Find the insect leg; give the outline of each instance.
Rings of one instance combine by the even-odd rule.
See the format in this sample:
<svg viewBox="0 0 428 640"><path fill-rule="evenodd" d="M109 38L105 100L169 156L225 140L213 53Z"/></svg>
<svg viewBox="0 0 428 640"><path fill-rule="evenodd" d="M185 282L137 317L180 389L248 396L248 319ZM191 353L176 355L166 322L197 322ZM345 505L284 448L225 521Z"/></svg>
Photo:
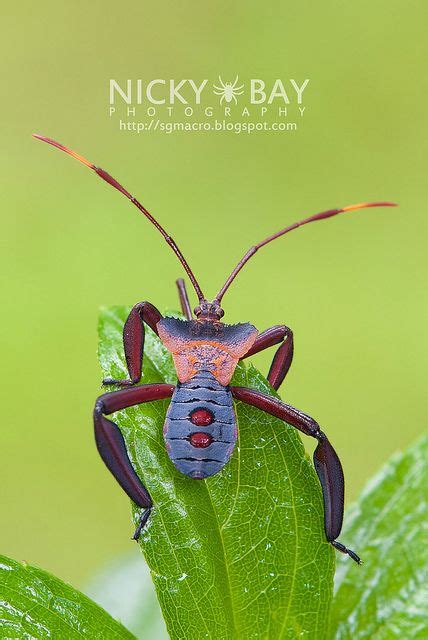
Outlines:
<svg viewBox="0 0 428 640"><path fill-rule="evenodd" d="M340 533L342 527L344 506L344 476L340 461L334 449L316 421L308 415L276 398L264 394L258 391L242 387L231 387L231 392L235 399L240 400L285 421L307 435L315 438L318 442L314 455L314 464L322 489L324 504L324 526L327 540L338 550L348 555L356 562L360 564L361 560L357 554L336 540Z"/></svg>
<svg viewBox="0 0 428 640"><path fill-rule="evenodd" d="M146 402L163 399L172 396L174 385L160 384L150 384L104 394L97 399L94 411L94 427L96 444L100 455L107 467L125 492L143 510L140 521L134 534L134 539L138 539L142 529L148 520L153 505L150 495L133 468L129 459L123 435L117 425L104 416L127 407Z"/></svg>
<svg viewBox="0 0 428 640"><path fill-rule="evenodd" d="M176 281L176 283L178 290L181 307L182 311L185 316L187 320L192 320L192 313L190 304L184 280L181 278Z"/></svg>
<svg viewBox="0 0 428 640"><path fill-rule="evenodd" d="M125 323L123 331L123 341L125 357L130 378L124 380L106 379L102 382L104 386L110 385L129 386L137 383L141 380L144 339L144 322L157 334L157 323L163 318L159 311L149 302L140 302L133 307Z"/></svg>
<svg viewBox="0 0 428 640"><path fill-rule="evenodd" d="M271 364L267 378L273 388L277 390L282 383L287 374L293 360L294 346L293 333L291 329L284 325L278 325L270 328L260 334L249 351L245 354L244 359L274 345L283 342L277 350Z"/></svg>

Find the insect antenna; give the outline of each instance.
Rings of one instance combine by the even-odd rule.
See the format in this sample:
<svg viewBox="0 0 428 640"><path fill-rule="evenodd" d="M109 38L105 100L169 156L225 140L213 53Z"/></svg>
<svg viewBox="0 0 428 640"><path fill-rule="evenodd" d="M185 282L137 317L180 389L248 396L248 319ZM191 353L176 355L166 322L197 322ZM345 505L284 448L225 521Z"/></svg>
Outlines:
<svg viewBox="0 0 428 640"><path fill-rule="evenodd" d="M65 152L79 161L94 171L101 178L118 190L130 200L156 228L164 238L167 243L172 249L185 270L195 290L200 302L204 301L205 297L190 267L173 239L169 236L165 230L140 202L134 197L118 182L104 170L90 162L85 158L63 145L49 138L35 134L33 134L33 137L49 144Z"/></svg>
<svg viewBox="0 0 428 640"><path fill-rule="evenodd" d="M318 213L288 226L263 240L249 249L235 267L218 293L215 300L220 303L225 293L237 275L252 256L262 247L274 240L299 227L312 222L328 218L346 212L366 208L384 206L398 206L394 203L388 202L372 202L368 203L361 203L337 209L333 209Z"/></svg>

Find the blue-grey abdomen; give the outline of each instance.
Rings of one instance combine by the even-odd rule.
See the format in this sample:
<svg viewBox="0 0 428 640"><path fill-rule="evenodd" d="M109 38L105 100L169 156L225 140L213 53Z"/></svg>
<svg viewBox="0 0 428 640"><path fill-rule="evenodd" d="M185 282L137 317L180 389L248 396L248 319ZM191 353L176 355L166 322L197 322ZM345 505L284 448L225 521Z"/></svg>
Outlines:
<svg viewBox="0 0 428 640"><path fill-rule="evenodd" d="M232 397L229 388L221 385L209 371L201 371L188 381L177 385L168 410L164 427L164 436L169 456L178 470L189 477L200 479L210 476L221 470L232 454L237 438L237 426Z"/></svg>

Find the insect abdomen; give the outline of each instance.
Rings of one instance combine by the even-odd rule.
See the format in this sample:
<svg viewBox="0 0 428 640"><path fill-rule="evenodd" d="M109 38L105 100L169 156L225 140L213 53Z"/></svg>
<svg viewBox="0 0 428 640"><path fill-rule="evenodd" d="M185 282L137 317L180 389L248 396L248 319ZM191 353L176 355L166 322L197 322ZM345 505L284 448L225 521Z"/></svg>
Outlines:
<svg viewBox="0 0 428 640"><path fill-rule="evenodd" d="M164 427L164 436L168 453L176 468L185 475L197 479L202 479L220 471L232 454L237 438L237 426L232 397L228 388L220 384L210 372L200 371L190 380L184 383L178 383L171 400Z"/></svg>

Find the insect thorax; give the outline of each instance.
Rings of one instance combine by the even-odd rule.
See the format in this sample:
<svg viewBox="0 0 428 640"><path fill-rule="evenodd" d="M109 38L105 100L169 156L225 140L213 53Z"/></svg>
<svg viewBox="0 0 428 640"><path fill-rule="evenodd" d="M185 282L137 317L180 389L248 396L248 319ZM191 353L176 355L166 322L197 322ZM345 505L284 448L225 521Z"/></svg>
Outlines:
<svg viewBox="0 0 428 640"><path fill-rule="evenodd" d="M166 348L172 353L178 378L183 383L195 376L200 371L209 371L224 386L229 384L238 361L246 354L253 344L258 334L257 328L248 323L229 325L219 322L195 320L187 321L167 317L162 319L157 326L159 336Z"/></svg>

